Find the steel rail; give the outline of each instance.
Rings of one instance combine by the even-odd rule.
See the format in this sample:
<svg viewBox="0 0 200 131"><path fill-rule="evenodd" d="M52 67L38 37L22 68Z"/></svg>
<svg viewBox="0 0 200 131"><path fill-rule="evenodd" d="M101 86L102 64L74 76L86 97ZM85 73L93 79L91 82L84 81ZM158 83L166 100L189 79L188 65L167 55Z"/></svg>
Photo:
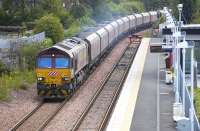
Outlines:
<svg viewBox="0 0 200 131"><path fill-rule="evenodd" d="M112 73L117 65L118 61L122 58L120 57L117 61L117 63L115 63L111 70L107 75L105 79L101 82L101 86L100 87L96 92L95 94L90 101L88 105L85 109L83 113L82 113L80 117L76 123L73 127L71 131L76 131L79 127L82 121L85 117L94 103L94 102L100 93L103 89L103 87L106 83L107 81L110 77ZM128 47L127 46L123 53L122 55L123 55Z"/></svg>
<svg viewBox="0 0 200 131"><path fill-rule="evenodd" d="M69 99L70 99L72 95L70 95L61 103L60 103L53 113L52 113L47 117L48 118L44 120L42 124L40 124L37 130L38 131L40 131L44 129L48 124L58 113L65 105ZM15 131L19 129L28 119L29 121L29 118L39 111L39 109L46 103L42 102L36 107L36 108L29 113L21 120L8 131Z"/></svg>
<svg viewBox="0 0 200 131"><path fill-rule="evenodd" d="M125 72L123 77L121 81L119 86L118 87L118 88L114 94L113 98L110 105L109 106L104 117L98 130L99 131L103 131L105 128L112 112L114 107L115 107L116 102L119 95L122 89L122 87L127 76L130 69L132 63L136 54L136 52L132 57L131 60L130 62L129 60L128 68L127 72ZM141 42L142 41L138 41L137 45L138 43L138 46ZM139 45L136 50L136 51L137 53L137 51L139 47Z"/></svg>
<svg viewBox="0 0 200 131"><path fill-rule="evenodd" d="M41 125L37 130L38 131L42 131L50 122L59 112L61 109L62 111L62 109L71 97L73 95L68 95L70 96L66 98L62 104L61 102L61 105L53 112L55 113L51 113L53 114L49 116Z"/></svg>
<svg viewBox="0 0 200 131"><path fill-rule="evenodd" d="M74 131L78 130L78 129L82 123L84 119L85 118L92 107L97 99L99 95L102 91L104 88L104 87L109 80L110 77L117 67L120 62L120 60L124 57L126 52L128 49L130 45L128 45L121 56L113 67L112 69L106 77L102 83L100 87L96 92L94 96L92 98L88 105L85 109L83 113L82 113L80 117L75 124L72 129L72 131ZM103 130L104 126L105 128L106 122L108 119L110 113L108 112L111 112L116 102L118 96L120 92L124 81L126 76L127 76L130 66L133 60L138 48L138 45L137 48L134 54L135 55L131 57L131 59L128 63L128 67L123 74L122 78L120 78L120 83L117 90L115 92L113 97L112 98L111 103L108 108L104 117L98 130Z"/></svg>
<svg viewBox="0 0 200 131"><path fill-rule="evenodd" d="M35 113L39 110L37 109L40 109L40 106L41 108L44 103L42 102L40 102L34 110L33 110L20 120L19 121L18 123L13 126L13 127L8 130L11 131L15 131L16 130L28 119Z"/></svg>

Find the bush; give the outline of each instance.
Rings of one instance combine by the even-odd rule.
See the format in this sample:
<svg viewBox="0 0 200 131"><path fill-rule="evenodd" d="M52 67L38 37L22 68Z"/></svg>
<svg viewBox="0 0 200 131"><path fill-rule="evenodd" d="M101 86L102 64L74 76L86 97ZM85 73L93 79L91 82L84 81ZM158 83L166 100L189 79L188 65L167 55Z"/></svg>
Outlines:
<svg viewBox="0 0 200 131"><path fill-rule="evenodd" d="M8 67L1 61L0 62L0 76L2 76L4 74L8 74L10 71Z"/></svg>
<svg viewBox="0 0 200 131"><path fill-rule="evenodd" d="M39 43L29 44L25 44L21 49L22 56L25 66L24 68L28 68L26 69L30 70L34 69L35 66L36 56L39 51L45 48L47 48L51 46L52 46L52 42L51 39L47 39Z"/></svg>
<svg viewBox="0 0 200 131"><path fill-rule="evenodd" d="M123 9L127 9L125 10L129 13L137 12L141 12L144 11L144 8L142 3L140 2L134 1L131 1L127 2L123 2L122 5Z"/></svg>
<svg viewBox="0 0 200 131"><path fill-rule="evenodd" d="M74 19L73 17L69 12L65 11L66 12L63 11L60 16L61 23L63 24L64 28L69 28L69 26L73 23Z"/></svg>
<svg viewBox="0 0 200 131"><path fill-rule="evenodd" d="M120 2L120 0L119 0L112 2L111 0L108 4L109 9L114 17L117 16L123 16L128 14L132 14L134 12L142 12L144 9L143 4L141 2L135 1L128 1Z"/></svg>
<svg viewBox="0 0 200 131"><path fill-rule="evenodd" d="M70 13L75 17L73 18L77 18L76 19L81 17L84 16L91 16L91 10L88 8L83 4L78 4L80 5L73 5L70 11Z"/></svg>
<svg viewBox="0 0 200 131"><path fill-rule="evenodd" d="M1 88L0 95L0 101L4 101L9 99L10 97L10 93L12 90L25 89L29 88L31 86L28 84L34 84L32 83L36 82L35 72L32 70L33 71L28 71L26 70L22 72L20 71L14 71L9 74L4 74L4 75L0 77L0 90Z"/></svg>
<svg viewBox="0 0 200 131"><path fill-rule="evenodd" d="M66 30L65 31L64 36L67 38L71 37L78 33L79 31L80 33L81 28L80 27L80 23L79 22L76 22L72 23L72 25Z"/></svg>
<svg viewBox="0 0 200 131"><path fill-rule="evenodd" d="M36 27L35 25L34 31L35 33L39 33L44 31L46 34L46 36L52 39L53 43L56 43L62 40L63 40L64 36L64 31L63 26L60 21L59 18L56 17L51 14L49 15L44 16L36 22Z"/></svg>
<svg viewBox="0 0 200 131"><path fill-rule="evenodd" d="M111 2L108 3L109 8L113 16L118 16L125 13L125 8L124 10L120 4L117 4L111 1Z"/></svg>
<svg viewBox="0 0 200 131"><path fill-rule="evenodd" d="M81 26L84 26L89 25L91 26L94 25L92 26L96 25L96 22L92 19L90 17L84 16L79 19L78 20Z"/></svg>

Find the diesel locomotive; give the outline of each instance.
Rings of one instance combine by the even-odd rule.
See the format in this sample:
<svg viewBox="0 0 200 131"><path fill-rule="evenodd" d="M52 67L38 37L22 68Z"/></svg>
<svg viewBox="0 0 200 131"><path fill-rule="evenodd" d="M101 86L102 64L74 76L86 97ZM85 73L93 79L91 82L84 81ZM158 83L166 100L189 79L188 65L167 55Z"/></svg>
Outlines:
<svg viewBox="0 0 200 131"><path fill-rule="evenodd" d="M60 97L64 98L68 96L87 78L88 73L106 51L112 47L116 42L116 41L125 36L131 32L141 29L148 26L157 21L158 17L158 12L154 11L149 12L145 12L145 13L129 15L129 16L121 18L103 25L104 26L89 29L81 33L75 37L69 38L71 39L66 39L56 44L49 48L43 50L39 52L37 56L36 67L37 85L37 89L38 95L44 98Z"/></svg>

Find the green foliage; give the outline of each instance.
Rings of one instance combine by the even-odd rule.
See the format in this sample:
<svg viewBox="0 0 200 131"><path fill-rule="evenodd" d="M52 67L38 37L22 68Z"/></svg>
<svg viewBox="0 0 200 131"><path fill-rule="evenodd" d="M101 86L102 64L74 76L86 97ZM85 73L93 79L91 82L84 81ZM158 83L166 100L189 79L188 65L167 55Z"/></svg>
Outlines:
<svg viewBox="0 0 200 131"><path fill-rule="evenodd" d="M22 47L20 52L22 53L22 58L23 56L24 63L27 69L31 70L34 69L35 66L36 56L39 51L45 48L47 48L51 46L52 46L52 42L51 39L47 39L43 41L38 43L30 44L26 44L22 46L24 47Z"/></svg>
<svg viewBox="0 0 200 131"><path fill-rule="evenodd" d="M4 75L0 77L0 90L1 88L0 95L0 100L3 101L8 100L10 97L10 93L12 90L25 89L31 86L29 85L32 84L35 82L36 82L34 70L30 71L27 70L22 72L20 71L14 71L9 74L4 74Z"/></svg>
<svg viewBox="0 0 200 131"><path fill-rule="evenodd" d="M75 22L73 23L72 23L70 27L65 31L64 36L67 38L71 37L72 36L73 36L79 32L80 32L81 28L80 27L80 23L79 22Z"/></svg>
<svg viewBox="0 0 200 131"><path fill-rule="evenodd" d="M195 108L197 115L197 116L200 121L200 88L196 88L194 91L194 100Z"/></svg>
<svg viewBox="0 0 200 131"><path fill-rule="evenodd" d="M0 8L0 24L3 25L22 25L23 22L27 23L28 22L33 22L37 19L39 19L43 16L50 14L52 14L58 17L59 18L66 29L76 20L81 18L88 17L92 18L96 21L102 21L106 19L110 19L114 16L115 17L119 15L124 15L128 13L132 13L135 11L139 11L143 10L143 4L139 1L141 0L80 0L71 1L61 0L44 0L36 1L34 5L29 2L31 1L27 0L14 1L12 0L2 0L2 8ZM63 7L63 3L61 2L65 2L67 6L66 8Z"/></svg>
<svg viewBox="0 0 200 131"><path fill-rule="evenodd" d="M102 21L106 19L108 19L112 18L111 10L110 9L107 2L102 1L98 0L96 4L93 8L93 20L94 18L97 22Z"/></svg>
<svg viewBox="0 0 200 131"><path fill-rule="evenodd" d="M58 42L64 39L64 31L63 26L60 22L59 18L56 17L51 14L49 15L43 16L42 18L38 20L36 25L34 29L34 32L37 33L45 31L45 33L47 37L52 39L53 43L54 43Z"/></svg>
<svg viewBox="0 0 200 131"><path fill-rule="evenodd" d="M9 68L7 68L7 67L1 60L0 62L0 77L2 75L10 72Z"/></svg>
<svg viewBox="0 0 200 131"><path fill-rule="evenodd" d="M91 10L88 8L83 4L78 4L80 5L73 5L70 11L70 12L72 15L72 17L73 15L75 19L85 16L91 16Z"/></svg>
<svg viewBox="0 0 200 131"><path fill-rule="evenodd" d="M200 16L199 18L200 15L195 15L193 21L192 19L192 23L197 24L199 24L200 22Z"/></svg>
<svg viewBox="0 0 200 131"><path fill-rule="evenodd" d="M151 30L144 32L143 38L144 37L149 37L149 39L152 35L151 31L153 30Z"/></svg>
<svg viewBox="0 0 200 131"><path fill-rule="evenodd" d="M200 22L200 0L196 0L194 10L193 16L192 23L199 24Z"/></svg>
<svg viewBox="0 0 200 131"><path fill-rule="evenodd" d="M144 11L144 7L142 3L137 1L129 1L127 2L123 2L122 4L123 8L124 8L129 12L127 13L140 12Z"/></svg>
<svg viewBox="0 0 200 131"><path fill-rule="evenodd" d="M158 24L160 24L166 21L165 19L166 18L162 16L162 18L161 16L158 22L160 23Z"/></svg>
<svg viewBox="0 0 200 131"><path fill-rule="evenodd" d="M57 15L55 16L61 16L61 14L64 10L64 9L62 5L62 0L42 0L41 2L41 6L45 12L45 13Z"/></svg>
<svg viewBox="0 0 200 131"><path fill-rule="evenodd" d="M90 25L90 26L95 25L96 25L96 22L92 19L90 17L84 16L80 18L79 17L78 21L82 27L83 26Z"/></svg>
<svg viewBox="0 0 200 131"><path fill-rule="evenodd" d="M52 41L51 39L47 39L43 41L38 43L30 44L24 44L22 47L20 51L22 56L20 57L24 58L26 67L23 71L15 70L9 73L5 72L5 66L2 64L0 64L0 70L3 69L3 71L4 71L0 77L0 86L1 90L0 95L0 100L8 100L10 96L10 92L13 90L24 89L31 87L29 86L35 82L36 82L34 68L35 66L36 56L39 51L45 48L52 46Z"/></svg>
<svg viewBox="0 0 200 131"><path fill-rule="evenodd" d="M60 15L60 20L64 27L65 28L69 28L72 23L73 23L74 19L72 15L71 16L70 12L66 11L64 13L63 11Z"/></svg>
<svg viewBox="0 0 200 131"><path fill-rule="evenodd" d="M64 8L62 6L62 0L46 0L36 1L35 5L34 5L29 1L31 0L17 0L19 1L13 0L2 0L2 7L0 10L0 24L3 25L20 25L24 22L29 22L42 17L43 16L47 14L51 14L51 13L57 16L62 16L60 15L64 12Z"/></svg>
<svg viewBox="0 0 200 131"><path fill-rule="evenodd" d="M111 1L111 2L108 3L108 5L113 17L124 15L127 13L126 8L122 8L124 7L120 4L117 4Z"/></svg>

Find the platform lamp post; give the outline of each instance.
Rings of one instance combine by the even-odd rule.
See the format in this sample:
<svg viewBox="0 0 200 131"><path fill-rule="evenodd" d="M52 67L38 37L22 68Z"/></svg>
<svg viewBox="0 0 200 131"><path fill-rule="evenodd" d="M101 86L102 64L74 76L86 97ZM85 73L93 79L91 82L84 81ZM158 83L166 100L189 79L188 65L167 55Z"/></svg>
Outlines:
<svg viewBox="0 0 200 131"><path fill-rule="evenodd" d="M176 81L175 85L176 89L175 94L175 102L178 103L179 103L179 95L180 97L179 92L179 85L180 87L179 79L180 81L179 74L180 76L179 72L180 68L179 70L180 64L180 50L179 48L175 48L175 62L174 60L175 64L175 71L176 77L175 81L176 79L175 83ZM183 6L182 4L178 4L178 7L177 5L179 12L179 21L177 26L176 24L173 34L175 47L177 47L179 42L179 38L181 37L180 27L181 19L181 15Z"/></svg>
<svg viewBox="0 0 200 131"><path fill-rule="evenodd" d="M183 63L182 69L183 71L183 84L182 89L183 87L182 91L182 95L183 109L184 113L185 111L185 95L186 85L185 87L186 83L185 80L186 82L185 76L185 72L186 62L185 64L186 56L186 48L184 48L182 49Z"/></svg>
<svg viewBox="0 0 200 131"><path fill-rule="evenodd" d="M182 14L183 4L178 4L177 9L178 7L179 15L179 28L181 24L181 18Z"/></svg>
<svg viewBox="0 0 200 131"><path fill-rule="evenodd" d="M179 41L180 36L181 38L181 33L179 31L177 26L175 26L173 34L174 40L175 54L174 60L175 64L175 72L176 76L175 79L176 77L175 82L175 103L179 103L179 95L180 97L179 92L179 84L180 86L179 82L180 78L179 77L180 58L180 52L179 48L177 48Z"/></svg>

